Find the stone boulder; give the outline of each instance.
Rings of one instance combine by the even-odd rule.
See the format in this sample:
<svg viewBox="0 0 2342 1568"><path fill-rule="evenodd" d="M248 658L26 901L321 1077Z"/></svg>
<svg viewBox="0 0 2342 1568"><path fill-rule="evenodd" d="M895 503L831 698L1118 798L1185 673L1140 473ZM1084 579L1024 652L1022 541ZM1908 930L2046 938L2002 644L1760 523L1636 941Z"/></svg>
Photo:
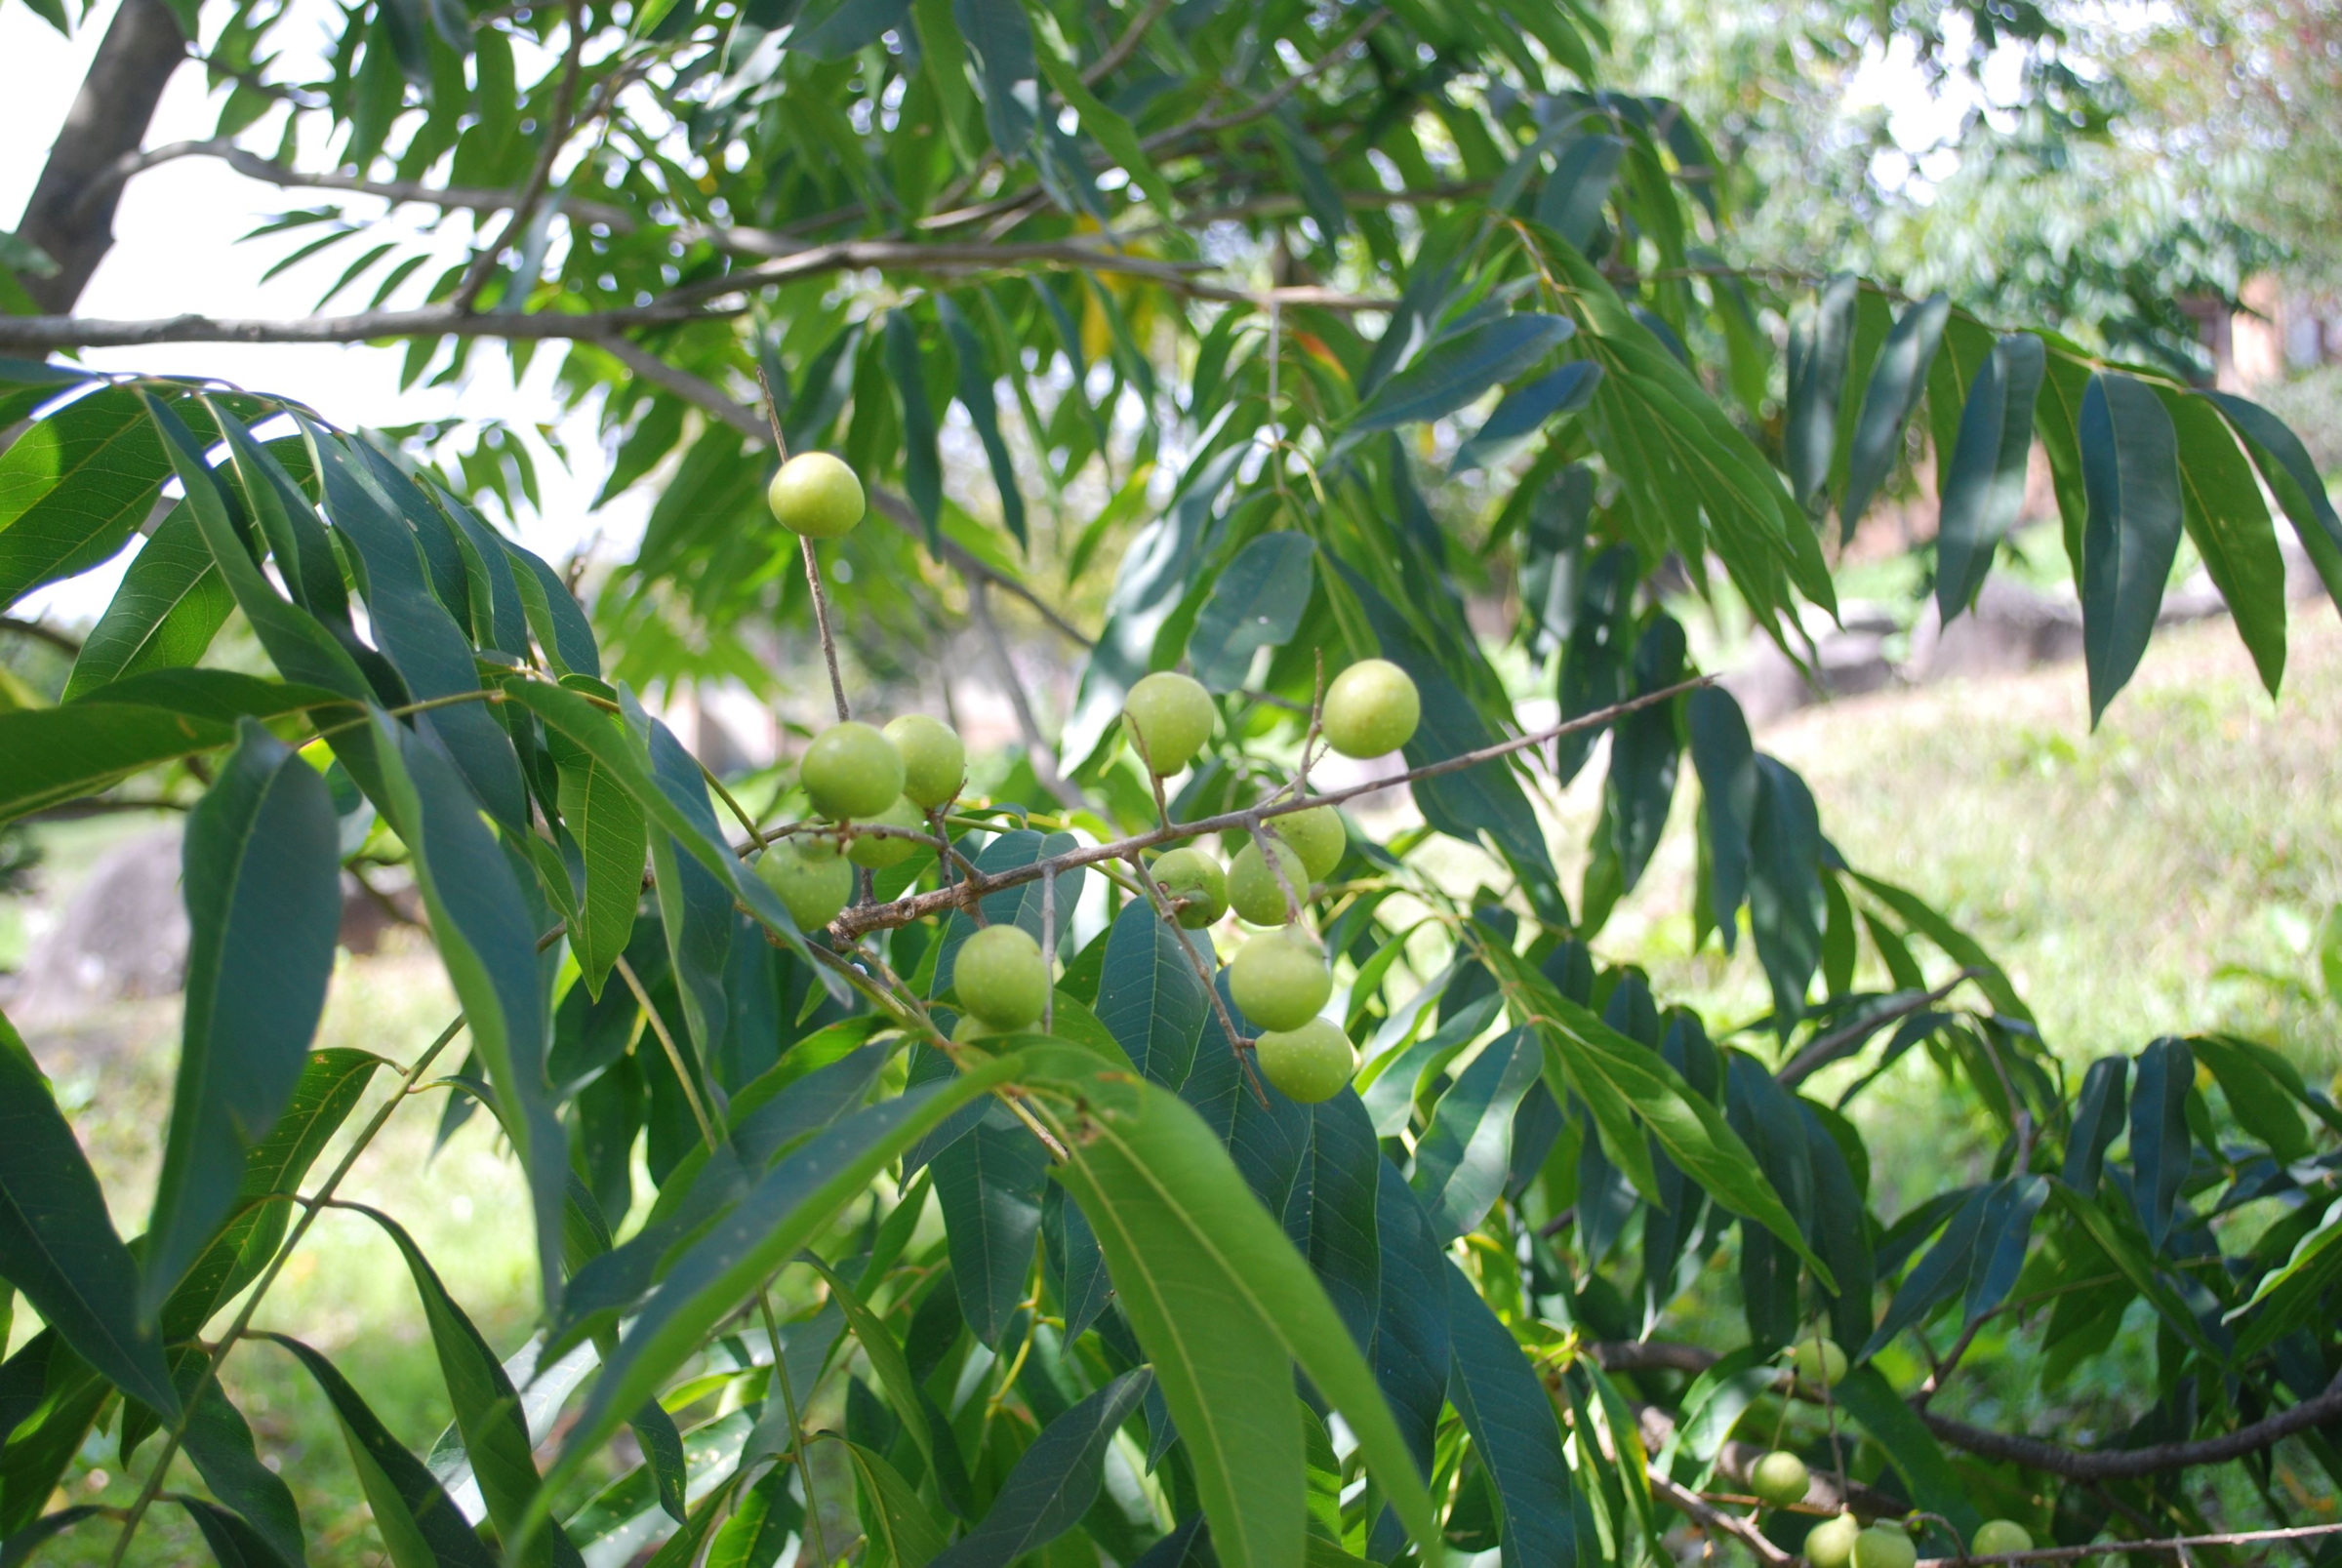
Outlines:
<svg viewBox="0 0 2342 1568"><path fill-rule="evenodd" d="M181 830L175 824L140 833L105 852L48 929L32 945L12 986L8 1009L20 1026L63 1020L111 1002L171 994L183 985L189 928L181 892Z"/></svg>

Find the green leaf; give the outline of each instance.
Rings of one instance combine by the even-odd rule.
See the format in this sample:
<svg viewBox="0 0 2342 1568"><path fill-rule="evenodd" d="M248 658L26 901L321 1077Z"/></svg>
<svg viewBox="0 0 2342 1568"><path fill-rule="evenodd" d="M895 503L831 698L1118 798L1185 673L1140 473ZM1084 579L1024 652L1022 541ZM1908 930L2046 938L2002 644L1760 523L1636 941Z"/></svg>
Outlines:
<svg viewBox="0 0 2342 1568"><path fill-rule="evenodd" d="M0 1273L78 1353L120 1388L166 1417L177 1418L180 1402L151 1326L139 1310L139 1268L113 1227L99 1182L20 1035L0 1015Z"/></svg>
<svg viewBox="0 0 2342 1568"><path fill-rule="evenodd" d="M2105 1153L2120 1133L2125 1117L2128 1058L2108 1055L2093 1062L2085 1072L2082 1089L2075 1104L2061 1179L2080 1193L2094 1194L2097 1190Z"/></svg>
<svg viewBox="0 0 2342 1568"><path fill-rule="evenodd" d="M930 1167L947 1231L953 1282L965 1321L981 1343L996 1349L1019 1316L1019 1306L1027 1299L1040 1226L1041 1198L1048 1163L1047 1151L1025 1126L999 1106L989 1107L971 1131L935 1155Z"/></svg>
<svg viewBox="0 0 2342 1568"><path fill-rule="evenodd" d="M1604 1105L1630 1106L1660 1150L1728 1211L1762 1225L1809 1266L1828 1290L1837 1289L1830 1270L1809 1246L1780 1195L1717 1106L1692 1089L1662 1056L1616 1031L1589 1010L1568 999L1522 959L1492 944L1481 948L1506 992L1516 1022L1537 1025L1552 1055L1550 1074L1560 1079L1555 1091L1575 1087L1601 1118ZM1640 1137L1604 1122L1604 1146L1647 1199L1658 1186Z"/></svg>
<svg viewBox="0 0 2342 1568"><path fill-rule="evenodd" d="M1274 1222L1255 1201L1220 1142L1196 1113L1169 1092L1150 1084L1093 1078L1082 1087L1090 1112L1070 1141L1064 1180L1099 1236L1125 1311L1150 1358L1193 1468L1220 1560L1230 1568L1283 1568L1299 1558L1304 1535L1304 1474L1298 1405L1291 1394L1294 1361L1355 1432L1370 1473L1427 1555L1439 1550L1428 1498L1399 1429L1334 1307Z"/></svg>
<svg viewBox="0 0 2342 1568"><path fill-rule="evenodd" d="M332 972L341 908L339 827L324 777L248 717L216 781L189 816L182 851L184 891L190 929L182 1045L173 1108L142 1261L142 1311L156 1311L237 1201L249 1151L266 1138L301 1082Z"/></svg>
<svg viewBox="0 0 2342 1568"><path fill-rule="evenodd" d="M1574 361L1509 393L1471 438L1460 445L1448 472L1455 478L1476 467L1492 467L1551 421L1581 411L1590 403L1600 382L1603 367L1592 360Z"/></svg>
<svg viewBox="0 0 2342 1568"><path fill-rule="evenodd" d="M601 673L599 652L588 622L569 587L545 561L520 546L505 541L504 548L515 571L515 584L529 627L549 666L558 677L575 673L598 679Z"/></svg>
<svg viewBox="0 0 2342 1568"><path fill-rule="evenodd" d="M1030 27L1021 0L952 0L952 15L969 53L992 143L1004 162L1015 163L1031 145L1039 103L1037 69Z"/></svg>
<svg viewBox="0 0 2342 1568"><path fill-rule="evenodd" d="M2173 421L2161 400L2147 383L2115 371L2093 375L2080 409L2080 441L2088 503L2081 574L2084 642L2093 726L2135 669L2152 635L2182 530L2182 505Z"/></svg>
<svg viewBox="0 0 2342 1568"><path fill-rule="evenodd" d="M2294 1245L2285 1263L2264 1276L2248 1300L2226 1314L2225 1322L2243 1320L2237 1341L2238 1357L2252 1356L2320 1312L2321 1299L2342 1271L2342 1198L2327 1208L2320 1222Z"/></svg>
<svg viewBox="0 0 2342 1568"><path fill-rule="evenodd" d="M968 413L985 450L1002 509L1003 521L1022 548L1029 543L1026 514L1012 458L1000 431L989 364L983 342L963 312L947 295L935 297L939 314L953 345L958 371L957 397Z"/></svg>
<svg viewBox="0 0 2342 1568"><path fill-rule="evenodd" d="M1535 210L1536 221L1555 234L1574 250L1584 252L1599 230L1603 210L1627 144L1618 138L1605 135L1588 135L1570 139L1556 153L1555 167L1541 186Z"/></svg>
<svg viewBox="0 0 2342 1568"><path fill-rule="evenodd" d="M1130 122L1096 97L1084 80L1061 33L1056 18L1044 9L1030 14L1037 24L1037 60L1041 72L1080 118L1081 127L1167 220L1178 208L1172 188L1144 147Z"/></svg>
<svg viewBox="0 0 2342 1568"><path fill-rule="evenodd" d="M59 1534L91 1517L110 1514L111 1510L101 1505L77 1505L49 1513L0 1542L0 1568L17 1568L32 1559L42 1546Z"/></svg>
<svg viewBox="0 0 2342 1568"><path fill-rule="evenodd" d="M0 821L97 792L136 771L229 744L235 733L228 724L159 707L101 703L0 711Z"/></svg>
<svg viewBox="0 0 2342 1568"><path fill-rule="evenodd" d="M1434 1236L1442 1246L1476 1228L1504 1188L1509 1167L1514 1114L1522 1098L1541 1075L1545 1051L1534 1028L1520 1027L1491 1040L1439 1099L1428 1128L1416 1146L1416 1161L1410 1184L1429 1215Z"/></svg>
<svg viewBox="0 0 2342 1568"><path fill-rule="evenodd" d="M1142 898L1127 902L1108 934L1098 994L1096 1016L1143 1074L1175 1091L1188 1079L1211 1001L1174 928L1160 920L1151 900ZM1202 942L1197 953L1210 963L1208 942Z"/></svg>
<svg viewBox="0 0 2342 1568"><path fill-rule="evenodd" d="M262 1331L255 1337L271 1341L294 1354L315 1380L333 1407L373 1518L395 1568L496 1568L499 1559L482 1543L427 1467L395 1440L360 1395L323 1355L291 1337Z"/></svg>
<svg viewBox="0 0 2342 1568"><path fill-rule="evenodd" d="M1820 516L1825 500L1837 436L1839 403L1844 394L1860 290L1855 276L1841 273L1830 279L1820 292L1810 312L1800 314L1791 329L1783 448L1793 495L1809 513Z"/></svg>
<svg viewBox="0 0 2342 1568"><path fill-rule="evenodd" d="M298 1568L299 1559L286 1559L261 1533L232 1510L206 1500L180 1494L164 1494L165 1498L182 1506L193 1520L220 1568Z"/></svg>
<svg viewBox="0 0 2342 1568"><path fill-rule="evenodd" d="M803 1509L788 1493L796 1471L787 1464L774 1467L757 1483L741 1494L738 1507L710 1541L703 1568L775 1568L788 1539L803 1526Z"/></svg>
<svg viewBox="0 0 2342 1568"><path fill-rule="evenodd" d="M947 1536L917 1493L883 1457L849 1441L849 1455L864 1493L872 1506L875 1523L894 1568L923 1568L946 1548Z"/></svg>
<svg viewBox="0 0 2342 1568"><path fill-rule="evenodd" d="M612 1355L539 1495L535 1519L541 1522L545 1502L578 1474L591 1453L617 1429L626 1412L640 1408L704 1343L708 1333L784 1262L794 1255L921 1134L996 1085L1013 1080L1026 1066L1022 1057L1008 1056L987 1064L946 1084L915 1090L848 1117L785 1157L720 1222L682 1255L632 1322Z"/></svg>
<svg viewBox="0 0 2342 1568"><path fill-rule="evenodd" d="M586 881L568 937L588 994L598 998L605 979L633 933L648 844L647 821L641 804L611 769L558 731L549 732L549 747L557 766L560 817L582 851ZM602 715L605 725L615 731L620 721L613 715Z"/></svg>
<svg viewBox="0 0 2342 1568"><path fill-rule="evenodd" d="M1878 1443L1904 1480L1918 1508L1948 1517L1962 1539L1967 1539L1984 1523L1960 1477L1921 1420L1875 1367L1862 1366L1832 1387L1833 1397Z"/></svg>
<svg viewBox="0 0 2342 1568"><path fill-rule="evenodd" d="M1575 326L1565 318L1523 311L1487 322L1436 343L1376 390L1352 417L1347 427L1352 433L1388 429L1400 424L1437 420L1467 405L1491 386L1525 371L1571 336Z"/></svg>
<svg viewBox="0 0 2342 1568"><path fill-rule="evenodd" d="M111 601L86 639L66 682L61 700L69 702L120 677L149 669L191 665L201 657L233 607L233 598L218 572L191 509L182 502L169 512L133 559Z"/></svg>
<svg viewBox="0 0 2342 1568"><path fill-rule="evenodd" d="M436 1357L454 1409L464 1451L500 1539L514 1540L538 1489L539 1478L532 1456L534 1446L523 1403L500 1361L407 1231L387 1215L364 1205L347 1206L373 1220L398 1247L423 1304ZM550 1537L541 1535L528 1561L551 1562Z"/></svg>
<svg viewBox="0 0 2342 1568"><path fill-rule="evenodd" d="M0 457L0 608L12 603L35 587L89 570L116 553L137 530L171 468L147 417L141 392L108 386L66 405L32 424Z"/></svg>
<svg viewBox="0 0 2342 1568"><path fill-rule="evenodd" d="M1144 1367L1127 1371L1052 1421L1019 1458L987 1514L969 1533L935 1560L939 1568L1004 1568L1074 1528L1100 1495L1106 1452L1116 1432L1135 1412L1152 1380Z"/></svg>
<svg viewBox="0 0 2342 1568"><path fill-rule="evenodd" d="M276 1560L297 1566L306 1560L301 1521L290 1488L259 1458L250 1427L214 1379L204 1388L183 1435L183 1448L217 1500L232 1508L242 1522L268 1547ZM199 1350L182 1355L178 1369L183 1398L206 1363L205 1353Z"/></svg>
<svg viewBox="0 0 2342 1568"><path fill-rule="evenodd" d="M2205 393L2221 410L2249 452L2263 479L2294 526L2299 539L2338 607L2342 607L2342 521L2327 497L2321 473L2297 435L2273 414L2246 399L2215 391Z"/></svg>
<svg viewBox="0 0 2342 1568"><path fill-rule="evenodd" d="M1853 431L1845 482L1839 503L1842 541L1848 541L1872 499L1892 472L1902 449L1904 429L1926 388L1927 373L1939 345L1950 309L1949 297L1939 293L1906 307L1879 348Z"/></svg>
<svg viewBox="0 0 2342 1568"><path fill-rule="evenodd" d="M2190 1041L2194 1056L2212 1071L2238 1122L2270 1149L2281 1165L2308 1157L2313 1150L2298 1107L2314 1103L2297 1066L2274 1050L2252 1041L2225 1036L2197 1036Z"/></svg>
<svg viewBox="0 0 2342 1568"><path fill-rule="evenodd" d="M1577 1489L1565 1457L1554 1400L1513 1336L1452 1261L1443 1263L1453 1336L1448 1392L1494 1485L1503 1512L1503 1561L1516 1564L1568 1564L1579 1561Z"/></svg>
<svg viewBox="0 0 2342 1568"><path fill-rule="evenodd" d="M1189 637L1188 652L1196 678L1214 691L1232 691L1244 684L1259 649L1284 646L1297 633L1312 592L1314 547L1307 535L1292 530L1263 534L1245 546L1218 577Z"/></svg>
<svg viewBox="0 0 2342 1568"><path fill-rule="evenodd" d="M924 525L930 553L941 554L942 473L938 430L927 388L917 327L905 308L888 311L883 328L883 347L887 376L896 394L901 416L905 489ZM974 0L975 4L989 10L1005 0ZM1023 25L1022 11L1010 0L1006 2Z"/></svg>
<svg viewBox="0 0 2342 1568"><path fill-rule="evenodd" d="M1751 931L1772 992L1775 1028L1782 1033L1803 1013L1807 992L1822 956L1827 903L1818 810L1802 779L1773 757L1756 757L1758 787L1750 840L1749 894Z"/></svg>
<svg viewBox="0 0 2342 1568"><path fill-rule="evenodd" d="M1736 947L1739 908L1746 895L1754 819L1758 803L1759 784L1749 727L1737 702L1721 688L1708 687L1690 693L1685 704L1692 756L1703 794L1701 818L1708 877L1708 907L1728 954Z"/></svg>
<svg viewBox="0 0 2342 1568"><path fill-rule="evenodd" d="M857 1292L825 1262L808 1252L801 1260L824 1276L852 1335L862 1344L866 1355L895 1412L932 1470L937 1463L937 1443L950 1444L955 1441L946 1424L930 1422L929 1405L898 1341Z"/></svg>
<svg viewBox="0 0 2342 1568"><path fill-rule="evenodd" d="M1943 462L1936 593L1940 619L1947 623L1971 605L1999 547L2021 508L2034 431L2034 412L2046 359L2042 340L2027 333L2000 338L1972 384L1960 416L1957 444Z"/></svg>
<svg viewBox="0 0 2342 1568"><path fill-rule="evenodd" d="M2214 404L2201 393L2162 391L2162 401L2172 422L2177 448L2183 523L2230 611L2239 635L2250 653L2265 689L2274 697L2281 681L2286 650L2286 591L2284 563L2256 475Z"/></svg>

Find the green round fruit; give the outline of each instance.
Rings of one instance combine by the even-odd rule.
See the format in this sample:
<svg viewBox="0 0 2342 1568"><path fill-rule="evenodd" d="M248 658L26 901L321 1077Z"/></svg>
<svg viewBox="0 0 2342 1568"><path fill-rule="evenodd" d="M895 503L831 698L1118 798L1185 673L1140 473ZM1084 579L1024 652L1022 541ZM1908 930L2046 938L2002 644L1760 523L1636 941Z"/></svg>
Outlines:
<svg viewBox="0 0 2342 1568"><path fill-rule="evenodd" d="M1246 843L1232 862L1227 878L1229 901L1241 918L1256 925L1282 925L1291 917L1283 887L1261 848L1261 840ZM1302 858L1291 845L1273 835L1266 840L1272 848L1296 898L1306 899L1312 882Z"/></svg>
<svg viewBox="0 0 2342 1568"><path fill-rule="evenodd" d="M924 851L930 851L932 846L920 840L903 837L857 834L847 853L854 864L872 869L882 869L900 864ZM894 804L875 816L861 819L862 824L903 828L926 832L931 828L924 814L904 794Z"/></svg>
<svg viewBox="0 0 2342 1568"><path fill-rule="evenodd" d="M1848 1363L1843 1351L1835 1341L1807 1339L1797 1342L1793 1354L1793 1367L1799 1382L1824 1387L1833 1386L1845 1376Z"/></svg>
<svg viewBox="0 0 2342 1568"><path fill-rule="evenodd" d="M1918 1556L1917 1549L1908 1533L1899 1526L1881 1523L1864 1530L1855 1538L1852 1553L1852 1568L1915 1568Z"/></svg>
<svg viewBox="0 0 2342 1568"><path fill-rule="evenodd" d="M775 893L800 931L811 932L827 926L843 909L854 894L854 869L838 855L835 843L824 838L793 837L773 842L759 857L754 866L760 879Z"/></svg>
<svg viewBox="0 0 2342 1568"><path fill-rule="evenodd" d="M1808 1489L1810 1478L1808 1467L1798 1456L1789 1451L1777 1450L1762 1455L1751 1471L1750 1482L1753 1493L1763 1503L1774 1508L1786 1508L1803 1501Z"/></svg>
<svg viewBox="0 0 2342 1568"><path fill-rule="evenodd" d="M1227 911L1229 901L1227 875L1201 849L1183 847L1166 852L1153 863L1149 871L1168 899L1179 905L1174 911L1178 924L1189 929L1201 929L1214 923Z"/></svg>
<svg viewBox="0 0 2342 1568"><path fill-rule="evenodd" d="M1420 697L1412 678L1396 664L1376 658L1351 664L1336 676L1325 694L1321 732L1334 750L1354 758L1378 757L1399 749L1414 735L1421 716Z"/></svg>
<svg viewBox="0 0 2342 1568"><path fill-rule="evenodd" d="M874 727L855 720L832 724L813 741L800 763L800 782L818 814L835 820L873 818L890 808L904 793L905 764L893 743Z"/></svg>
<svg viewBox="0 0 2342 1568"><path fill-rule="evenodd" d="M867 509L864 488L851 467L828 453L814 452L798 455L783 464L768 486L768 503L777 520L793 534L831 540L849 533L859 522Z"/></svg>
<svg viewBox="0 0 2342 1568"><path fill-rule="evenodd" d="M1185 770L1210 735L1217 712L1205 688L1190 677L1174 672L1157 672L1143 677L1127 694L1122 711L1149 767L1157 777L1167 777Z"/></svg>
<svg viewBox="0 0 2342 1568"><path fill-rule="evenodd" d="M884 727L883 734L894 744L904 762L905 775L904 794L918 807L930 809L944 807L958 795L965 779L965 747L959 736L949 726L923 713L899 715Z"/></svg>
<svg viewBox="0 0 2342 1568"><path fill-rule="evenodd" d="M2034 1548L2033 1538L2025 1527L2011 1520L1996 1518L1988 1521L1978 1529L1969 1546L1969 1555L1977 1557L1989 1557L2031 1551Z"/></svg>
<svg viewBox="0 0 2342 1568"><path fill-rule="evenodd" d="M1229 966L1230 996L1248 1021L1265 1030L1295 1031L1314 1018L1332 995L1332 974L1314 941L1293 926L1267 932L1248 941Z"/></svg>
<svg viewBox="0 0 2342 1568"><path fill-rule="evenodd" d="M1320 881L1333 871L1347 851L1347 831L1337 811L1332 806L1318 806L1268 820L1269 831L1288 844L1298 853L1310 881Z"/></svg>
<svg viewBox="0 0 2342 1568"><path fill-rule="evenodd" d="M1841 1514L1816 1525L1807 1535L1803 1545L1803 1553L1810 1568L1851 1568L1855 1544L1862 1531L1858 1521L1850 1514Z"/></svg>
<svg viewBox="0 0 2342 1568"><path fill-rule="evenodd" d="M961 1008L1001 1031L1027 1028L1041 1018L1050 987L1050 976L1036 941L1019 926L993 925L979 930L956 951L952 983Z"/></svg>
<svg viewBox="0 0 2342 1568"><path fill-rule="evenodd" d="M1356 1066L1356 1051L1346 1033L1331 1020L1314 1017L1295 1029L1263 1031L1254 1042L1258 1065L1266 1080L1293 1101L1311 1105L1330 1099L1348 1085Z"/></svg>
<svg viewBox="0 0 2342 1568"><path fill-rule="evenodd" d="M972 1014L965 1014L958 1021L951 1032L951 1041L956 1044L970 1044L1014 1031L999 1029L986 1023Z"/></svg>

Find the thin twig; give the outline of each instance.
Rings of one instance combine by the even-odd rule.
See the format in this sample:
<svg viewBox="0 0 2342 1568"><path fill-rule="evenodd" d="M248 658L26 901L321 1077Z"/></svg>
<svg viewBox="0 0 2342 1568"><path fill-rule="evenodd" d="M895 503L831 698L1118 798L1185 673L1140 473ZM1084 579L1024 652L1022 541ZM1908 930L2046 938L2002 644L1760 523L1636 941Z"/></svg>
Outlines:
<svg viewBox="0 0 2342 1568"><path fill-rule="evenodd" d="M660 1042L671 1067L680 1083L693 1115L710 1150L718 1146L719 1140L695 1083L695 1073L629 963L622 952L615 960L615 966L634 997L645 1019Z"/></svg>
<svg viewBox="0 0 2342 1568"><path fill-rule="evenodd" d="M1323 805L1338 805L1357 797L1472 768L1550 743L1561 735L1607 725L1622 716L1714 683L1716 676L1703 675L1485 747L1315 796L1270 802L1203 819L1157 827L1121 839L1073 849L1027 865L1005 869L987 878L986 891L1031 882L1048 870L1060 871L1111 860L1126 860L1132 853L1175 841L1233 829L1249 830L1263 820ZM902 926L968 904L963 890L939 890L842 914L837 929L850 938L870 930Z"/></svg>
<svg viewBox="0 0 2342 1568"><path fill-rule="evenodd" d="M2241 1546L2300 1541L2342 1533L2342 1522L2289 1528L2039 1548L2027 1551L1987 1556L1969 1556L1921 1559L1916 1568L1955 1568L1958 1565L2042 1563L2074 1561L2089 1557L2143 1552L2160 1552L2184 1557L2189 1548Z"/></svg>
<svg viewBox="0 0 2342 1568"><path fill-rule="evenodd" d="M1136 851L1126 857L1140 887L1154 908L1157 918L1170 928L1194 973L1200 981L1257 1103L1266 1109L1270 1104L1253 1059L1253 1041L1239 1029L1218 985L1213 967L1204 960L1186 928L1178 922L1176 911Z"/></svg>
<svg viewBox="0 0 2342 1568"><path fill-rule="evenodd" d="M504 249L521 235L530 221L549 181L552 167L568 138L582 73L586 30L583 0L569 0L567 22L569 40L550 116L546 122L545 145L497 238L474 254L450 302L459 313L470 314ZM515 279L515 286L525 288L526 280Z"/></svg>
<svg viewBox="0 0 2342 1568"><path fill-rule="evenodd" d="M1826 1035L1815 1037L1774 1075L1784 1086L1793 1087L1860 1044L1881 1026L1941 1002L1963 982L1982 977L1983 970L1967 966L1935 989L1904 994L1880 1010L1866 1015Z"/></svg>
<svg viewBox="0 0 2342 1568"><path fill-rule="evenodd" d="M1095 61L1080 73L1084 85L1093 86L1117 69L1135 54L1150 29L1170 10L1174 0L1151 0L1151 4L1134 20L1115 42Z"/></svg>
<svg viewBox="0 0 2342 1568"><path fill-rule="evenodd" d="M1788 1565L1796 1559L1771 1541L1750 1520L1713 1508L1697 1494L1683 1487L1653 1468L1646 1473L1654 1497L1683 1512L1704 1530L1729 1534L1751 1549L1766 1565Z"/></svg>

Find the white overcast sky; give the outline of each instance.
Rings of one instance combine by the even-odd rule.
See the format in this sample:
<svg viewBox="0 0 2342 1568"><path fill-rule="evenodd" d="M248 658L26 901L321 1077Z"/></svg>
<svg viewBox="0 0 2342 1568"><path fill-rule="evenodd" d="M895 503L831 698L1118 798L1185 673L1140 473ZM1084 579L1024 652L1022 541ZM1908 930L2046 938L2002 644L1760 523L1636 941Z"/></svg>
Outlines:
<svg viewBox="0 0 2342 1568"><path fill-rule="evenodd" d="M605 550L626 549L638 536L647 503L639 491L589 519L586 508L607 467L589 412L564 418L549 385L557 349L541 350L523 383L514 386L502 352L481 345L462 385L398 390L399 351L356 345L182 344L90 352L83 362L103 368L206 376L301 399L344 427L495 416L523 425L554 422L575 467L541 462L544 515L521 520L525 543L556 560L593 537ZM145 173L128 184L116 221L117 242L79 302L80 314L140 319L189 311L221 317L303 316L364 242L354 243L264 283L258 276L295 242L281 237L239 246L241 236L269 218L329 194L287 191L243 179L215 160L190 157ZM14 227L113 9L109 0L64 39L22 4L0 1L0 67L9 88L0 118L0 225ZM1849 85L1851 102L1888 104L1897 141L1918 155L1953 134L1966 105L1932 98L1904 50L1871 58ZM200 69L190 64L175 74L147 135L148 145L209 137L219 112ZM15 613L84 622L95 617L109 597L127 555L108 568L27 598ZM277 34L284 48L322 49L332 10L329 0L296 0L295 19ZM243 139L252 146L270 147L276 132L266 121ZM355 308L372 291L367 284L343 297L336 308ZM426 266L401 293L412 296L436 269ZM361 215L374 205L354 198L352 212ZM322 165L325 148L306 156Z"/></svg>

